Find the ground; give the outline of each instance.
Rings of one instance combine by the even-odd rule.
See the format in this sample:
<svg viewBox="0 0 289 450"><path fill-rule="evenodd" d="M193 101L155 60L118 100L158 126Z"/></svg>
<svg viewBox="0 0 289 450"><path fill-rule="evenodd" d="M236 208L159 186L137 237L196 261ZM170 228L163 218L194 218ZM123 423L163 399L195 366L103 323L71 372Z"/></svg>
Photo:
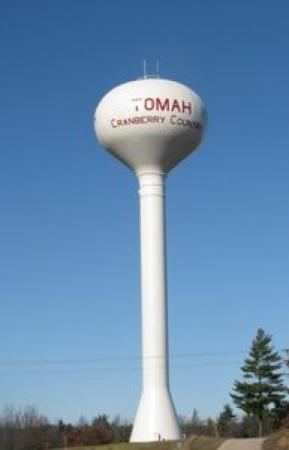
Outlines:
<svg viewBox="0 0 289 450"><path fill-rule="evenodd" d="M289 450L289 430L288 428L275 433L266 440L263 447L263 450Z"/></svg>
<svg viewBox="0 0 289 450"><path fill-rule="evenodd" d="M284 429L265 439L230 439L226 441L219 438L211 438L203 436L196 436L189 440L182 442L161 442L141 444L131 444L127 443L119 444L111 444L99 446L79 447L75 447L67 450L289 450L289 429ZM65 449L57 449L61 450Z"/></svg>
<svg viewBox="0 0 289 450"><path fill-rule="evenodd" d="M222 444L218 450L261 450L263 449L264 439L228 439Z"/></svg>
<svg viewBox="0 0 289 450"><path fill-rule="evenodd" d="M218 439L202 436L196 436L191 439L183 442L158 442L154 443L134 444L125 443L121 444L112 444L104 445L100 446L76 447L69 449L68 448L65 450L217 450L223 441L224 440L220 438L216 438ZM64 450L62 449L54 449L57 450Z"/></svg>

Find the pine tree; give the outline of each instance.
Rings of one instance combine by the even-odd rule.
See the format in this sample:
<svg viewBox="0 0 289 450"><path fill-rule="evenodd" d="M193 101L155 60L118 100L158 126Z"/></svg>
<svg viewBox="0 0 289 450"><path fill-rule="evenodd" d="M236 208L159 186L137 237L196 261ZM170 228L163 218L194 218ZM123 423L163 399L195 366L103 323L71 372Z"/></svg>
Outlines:
<svg viewBox="0 0 289 450"><path fill-rule="evenodd" d="M264 330L258 329L256 336L252 343L249 355L242 368L244 380L235 382L233 390L236 391L231 396L236 406L242 410L248 415L254 415L258 418L259 430L259 436L263 435L263 424L265 417L270 416L273 420L278 418L278 414L286 406L285 397L285 389L282 379L282 374L280 370L282 366L281 357L271 344L272 340L272 336L265 334Z"/></svg>
<svg viewBox="0 0 289 450"><path fill-rule="evenodd" d="M287 347L284 351L285 353L285 357L284 362L288 370L289 368L289 350Z"/></svg>
<svg viewBox="0 0 289 450"><path fill-rule="evenodd" d="M235 425L236 416L233 411L232 407L228 404L226 404L217 419L217 428L219 435L223 437L227 437L232 434L234 423Z"/></svg>
<svg viewBox="0 0 289 450"><path fill-rule="evenodd" d="M286 384L286 388L288 395L289 393L289 348L287 348L284 350L285 356L283 361L286 368L285 376ZM281 424L287 428L289 428L289 403L287 403L287 408L285 407L282 411L282 415L280 415L280 420Z"/></svg>

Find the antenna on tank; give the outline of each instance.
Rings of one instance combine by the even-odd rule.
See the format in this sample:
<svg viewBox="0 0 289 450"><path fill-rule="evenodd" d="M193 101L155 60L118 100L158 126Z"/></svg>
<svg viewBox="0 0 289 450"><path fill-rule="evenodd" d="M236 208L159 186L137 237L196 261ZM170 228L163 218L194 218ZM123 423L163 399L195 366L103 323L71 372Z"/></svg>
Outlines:
<svg viewBox="0 0 289 450"><path fill-rule="evenodd" d="M150 60L148 65L148 63L146 59L144 59L143 62L143 79L154 78L160 79L159 78L159 60L157 60L155 61L155 65L153 68L153 63L152 65Z"/></svg>
<svg viewBox="0 0 289 450"><path fill-rule="evenodd" d="M147 62L144 58L143 63L143 78L146 79L147 79Z"/></svg>

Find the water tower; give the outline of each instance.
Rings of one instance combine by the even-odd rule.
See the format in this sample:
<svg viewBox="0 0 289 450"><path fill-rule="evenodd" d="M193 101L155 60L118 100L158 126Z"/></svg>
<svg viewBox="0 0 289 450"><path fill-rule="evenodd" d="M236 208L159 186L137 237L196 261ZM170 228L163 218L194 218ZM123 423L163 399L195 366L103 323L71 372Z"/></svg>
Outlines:
<svg viewBox="0 0 289 450"><path fill-rule="evenodd" d="M168 362L168 349L165 229L165 178L168 172L197 148L203 137L206 118L205 110L201 99L189 88L177 82L158 78L145 78L139 80L128 82L115 88L103 97L95 112L95 127L97 136L100 142L109 152L135 172L139 182L140 209L141 259L142 332L142 364L143 390L131 437L131 442L140 442L162 440L176 440L181 437L175 410L169 389Z"/></svg>

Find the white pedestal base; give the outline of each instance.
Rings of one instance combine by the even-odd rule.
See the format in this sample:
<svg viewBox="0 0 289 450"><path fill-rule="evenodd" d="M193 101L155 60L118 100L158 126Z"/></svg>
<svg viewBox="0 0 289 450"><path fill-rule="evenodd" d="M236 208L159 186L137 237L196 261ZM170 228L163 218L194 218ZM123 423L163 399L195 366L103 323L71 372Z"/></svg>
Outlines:
<svg viewBox="0 0 289 450"><path fill-rule="evenodd" d="M146 442L168 440L178 440L181 438L175 410L172 401L169 391L166 389L153 389L143 392L138 409L131 437L129 442Z"/></svg>

